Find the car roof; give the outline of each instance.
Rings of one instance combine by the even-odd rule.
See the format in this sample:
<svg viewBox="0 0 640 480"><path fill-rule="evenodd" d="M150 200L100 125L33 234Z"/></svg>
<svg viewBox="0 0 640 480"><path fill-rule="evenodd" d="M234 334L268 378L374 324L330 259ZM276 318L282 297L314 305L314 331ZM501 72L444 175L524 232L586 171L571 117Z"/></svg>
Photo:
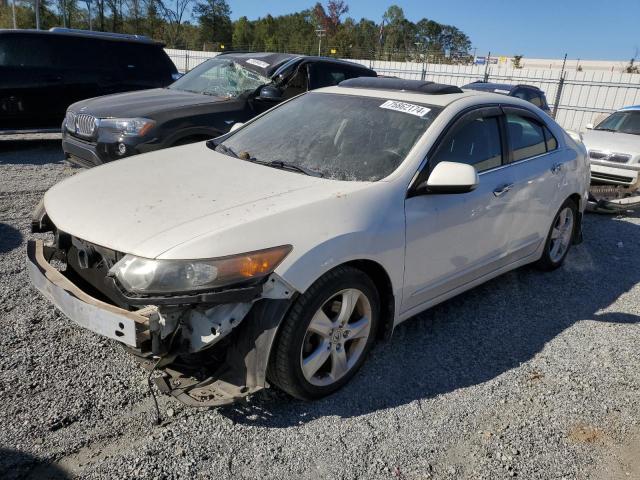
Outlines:
<svg viewBox="0 0 640 480"><path fill-rule="evenodd" d="M144 44L153 45L163 47L164 43L153 40L148 37L140 35L124 34L113 33L55 27L48 30L22 29L17 30L7 29L0 29L0 35L24 35L51 36L80 37L87 38L100 39L110 41L129 43Z"/></svg>
<svg viewBox="0 0 640 480"><path fill-rule="evenodd" d="M619 109L619 111L640 111L640 105L632 105L634 106L629 106Z"/></svg>
<svg viewBox="0 0 640 480"><path fill-rule="evenodd" d="M271 77L287 64L305 61L316 63L327 63L338 64L371 71L368 68L360 64L330 57L324 57L268 52L224 52L224 58L231 58L246 68L267 77Z"/></svg>
<svg viewBox="0 0 640 480"><path fill-rule="evenodd" d="M510 94L517 88L529 88L538 91L542 91L537 87L532 85L522 84L514 84L496 83L480 81L476 81L466 85L460 88L466 89L470 89L482 91L495 92L496 90L500 90L509 91Z"/></svg>
<svg viewBox="0 0 640 480"><path fill-rule="evenodd" d="M361 96L384 99L398 100L408 102L414 102L441 107L445 107L457 100L464 98L477 96L492 97L487 100L493 99L496 103L502 101L505 97L501 95L474 91L462 91L458 93L432 94L413 91L376 88L356 88L338 85L315 90L313 92L343 94L341 95Z"/></svg>

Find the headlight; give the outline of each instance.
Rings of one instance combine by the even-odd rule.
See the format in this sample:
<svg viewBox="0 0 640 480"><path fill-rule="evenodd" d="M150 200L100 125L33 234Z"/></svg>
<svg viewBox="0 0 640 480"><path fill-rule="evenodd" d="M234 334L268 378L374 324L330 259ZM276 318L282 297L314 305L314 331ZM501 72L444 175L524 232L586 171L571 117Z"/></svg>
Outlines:
<svg viewBox="0 0 640 480"><path fill-rule="evenodd" d="M113 130L126 136L143 136L149 132L155 125L155 121L144 118L108 118L106 119L100 119L98 124L99 128L105 128L103 129Z"/></svg>
<svg viewBox="0 0 640 480"><path fill-rule="evenodd" d="M276 268L292 249L291 245L285 245L268 249L236 255L211 259L197 260L160 260L148 259L131 255L127 255L112 267L109 274L115 276L124 289L133 293L156 294L179 293L203 291L240 283L244 281L260 279L270 274Z"/></svg>

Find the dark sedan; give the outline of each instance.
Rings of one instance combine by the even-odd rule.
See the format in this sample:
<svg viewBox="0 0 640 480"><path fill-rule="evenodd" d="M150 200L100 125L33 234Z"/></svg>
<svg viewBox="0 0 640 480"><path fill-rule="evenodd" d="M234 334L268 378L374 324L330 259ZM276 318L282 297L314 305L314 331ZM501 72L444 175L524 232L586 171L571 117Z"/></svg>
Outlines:
<svg viewBox="0 0 640 480"><path fill-rule="evenodd" d="M93 166L132 155L212 138L228 132L235 123L242 123L265 111L278 103L308 90L337 84L346 79L364 76L376 76L375 72L359 64L328 58L272 53L231 53L218 56L201 64L167 88L98 97L73 104L69 107L63 127L63 148L68 159L74 163L86 166Z"/></svg>

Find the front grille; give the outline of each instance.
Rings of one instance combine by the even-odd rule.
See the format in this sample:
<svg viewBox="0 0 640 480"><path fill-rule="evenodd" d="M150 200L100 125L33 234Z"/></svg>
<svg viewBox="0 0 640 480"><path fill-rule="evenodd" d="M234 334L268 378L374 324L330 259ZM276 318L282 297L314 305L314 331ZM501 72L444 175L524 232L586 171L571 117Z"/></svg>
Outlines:
<svg viewBox="0 0 640 480"><path fill-rule="evenodd" d="M589 150L589 155L591 159L607 161L618 163L627 163L631 159L631 155L616 153L607 153L599 151Z"/></svg>
<svg viewBox="0 0 640 480"><path fill-rule="evenodd" d="M86 114L77 114L76 117L76 133L82 136L89 137L94 135L97 125L97 120L94 116Z"/></svg>
<svg viewBox="0 0 640 480"><path fill-rule="evenodd" d="M591 171L591 178L596 180L601 179L599 180L619 181L617 182L631 183L633 180L633 178L624 176L609 174L599 172L595 172Z"/></svg>

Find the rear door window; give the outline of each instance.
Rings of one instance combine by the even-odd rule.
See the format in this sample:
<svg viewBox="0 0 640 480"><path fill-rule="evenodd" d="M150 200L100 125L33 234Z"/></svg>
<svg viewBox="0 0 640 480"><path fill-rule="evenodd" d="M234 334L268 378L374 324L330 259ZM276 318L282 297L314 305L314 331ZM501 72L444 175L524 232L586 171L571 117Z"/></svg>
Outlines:
<svg viewBox="0 0 640 480"><path fill-rule="evenodd" d="M517 161L543 154L547 152L547 146L543 126L539 123L531 119L515 114L507 114L506 118L507 128L511 149L513 153L513 161Z"/></svg>
<svg viewBox="0 0 640 480"><path fill-rule="evenodd" d="M54 52L48 38L44 35L7 35L0 38L0 66L13 67L26 67L51 68L55 66Z"/></svg>
<svg viewBox="0 0 640 480"><path fill-rule="evenodd" d="M432 159L433 166L442 161L464 163L474 166L479 173L502 165L502 148L498 116L477 117L468 121L463 120L461 124L454 126L454 130L448 135L438 148Z"/></svg>

